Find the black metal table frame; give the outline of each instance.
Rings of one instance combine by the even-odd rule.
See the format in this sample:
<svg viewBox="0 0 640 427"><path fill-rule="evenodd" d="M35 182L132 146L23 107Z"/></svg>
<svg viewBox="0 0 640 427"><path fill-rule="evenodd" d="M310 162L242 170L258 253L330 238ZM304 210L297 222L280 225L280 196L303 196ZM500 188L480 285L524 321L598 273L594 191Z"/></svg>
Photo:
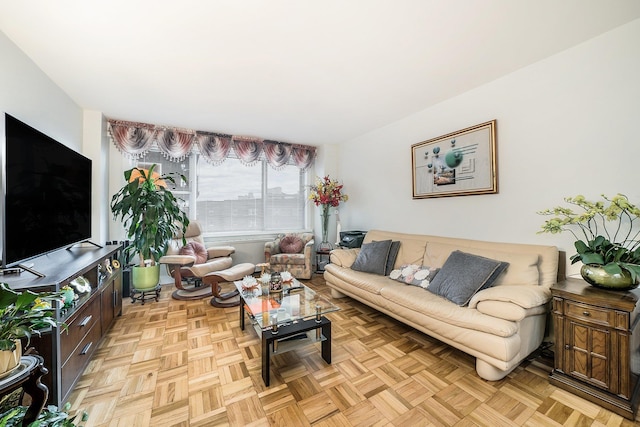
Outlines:
<svg viewBox="0 0 640 427"><path fill-rule="evenodd" d="M262 329L262 350L262 376L266 387L270 386L270 367L271 349L274 344L274 342L313 330L320 329L324 338L321 342L321 354L323 359L329 364L331 364L331 321L320 314L319 318L316 317L304 320L299 320L294 323L284 325L280 325L273 329ZM245 304L243 299L240 305L240 324L241 330L245 330Z"/></svg>

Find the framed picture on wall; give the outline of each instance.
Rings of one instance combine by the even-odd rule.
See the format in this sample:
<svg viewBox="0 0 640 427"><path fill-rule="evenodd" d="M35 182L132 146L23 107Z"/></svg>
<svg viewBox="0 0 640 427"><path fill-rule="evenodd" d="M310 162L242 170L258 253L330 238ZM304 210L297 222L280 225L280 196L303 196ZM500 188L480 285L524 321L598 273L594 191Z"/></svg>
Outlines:
<svg viewBox="0 0 640 427"><path fill-rule="evenodd" d="M413 199L439 197L497 193L496 130L496 119L488 122L480 124L429 140L411 145L413 193Z"/></svg>

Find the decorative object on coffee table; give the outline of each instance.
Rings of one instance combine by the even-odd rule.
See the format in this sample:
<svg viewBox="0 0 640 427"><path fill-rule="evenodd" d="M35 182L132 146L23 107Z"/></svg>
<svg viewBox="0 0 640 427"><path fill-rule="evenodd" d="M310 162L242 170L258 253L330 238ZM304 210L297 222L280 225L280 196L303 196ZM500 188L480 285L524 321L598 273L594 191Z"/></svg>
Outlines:
<svg viewBox="0 0 640 427"><path fill-rule="evenodd" d="M329 241L328 234L328 230L330 214L330 208L339 206L340 202L346 202L348 199L348 195L342 193L343 185L336 180L331 180L327 174L322 178L317 178L315 184L310 187L310 193L309 198L317 206L321 206L321 214L322 240L318 246L318 250L325 251L333 249L333 245Z"/></svg>
<svg viewBox="0 0 640 427"><path fill-rule="evenodd" d="M269 288L269 292L272 293L279 293L283 291L283 283L281 275L279 272L273 272L270 277Z"/></svg>
<svg viewBox="0 0 640 427"><path fill-rule="evenodd" d="M565 231L571 232L576 239L575 246L577 253L570 257L572 264L580 261L584 264L581 269L582 278L593 286L615 290L627 290L637 287L640 276L640 228L637 224L640 208L629 202L628 198L620 193L610 198L602 194L603 201L590 201L581 195L565 198L566 202L581 209L576 213L570 208L560 206L538 212L543 215L550 215L554 217L544 222L541 232L558 233Z"/></svg>

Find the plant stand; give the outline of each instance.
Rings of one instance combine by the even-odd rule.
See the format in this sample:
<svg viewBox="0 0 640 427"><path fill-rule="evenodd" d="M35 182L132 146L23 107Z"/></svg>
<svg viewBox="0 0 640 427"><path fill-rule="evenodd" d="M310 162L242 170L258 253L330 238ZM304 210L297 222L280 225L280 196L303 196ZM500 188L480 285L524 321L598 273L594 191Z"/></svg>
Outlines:
<svg viewBox="0 0 640 427"><path fill-rule="evenodd" d="M138 290L132 287L131 294L131 302L134 303L140 300L143 306L147 299L155 298L158 303L160 294L161 287L160 283L153 288L148 290L141 291L143 290ZM141 294L138 297L137 294Z"/></svg>

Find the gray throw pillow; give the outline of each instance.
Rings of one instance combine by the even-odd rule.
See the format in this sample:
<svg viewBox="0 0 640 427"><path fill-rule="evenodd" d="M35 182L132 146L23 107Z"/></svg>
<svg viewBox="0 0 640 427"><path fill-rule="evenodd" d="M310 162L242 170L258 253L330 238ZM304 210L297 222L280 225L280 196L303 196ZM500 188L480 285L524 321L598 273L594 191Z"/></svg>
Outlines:
<svg viewBox="0 0 640 427"><path fill-rule="evenodd" d="M392 242L391 240L385 240L363 244L354 262L351 267L352 270L377 274L384 275Z"/></svg>
<svg viewBox="0 0 640 427"><path fill-rule="evenodd" d="M491 287L499 275L508 267L508 263L495 260L459 251L453 251L447 259L438 273L431 282L427 290L435 294L443 297L460 306L467 305L474 294L480 290L486 288Z"/></svg>
<svg viewBox="0 0 640 427"><path fill-rule="evenodd" d="M390 248L386 265L384 275L387 276L391 273L395 264L399 251L400 245L400 241L393 241Z"/></svg>

